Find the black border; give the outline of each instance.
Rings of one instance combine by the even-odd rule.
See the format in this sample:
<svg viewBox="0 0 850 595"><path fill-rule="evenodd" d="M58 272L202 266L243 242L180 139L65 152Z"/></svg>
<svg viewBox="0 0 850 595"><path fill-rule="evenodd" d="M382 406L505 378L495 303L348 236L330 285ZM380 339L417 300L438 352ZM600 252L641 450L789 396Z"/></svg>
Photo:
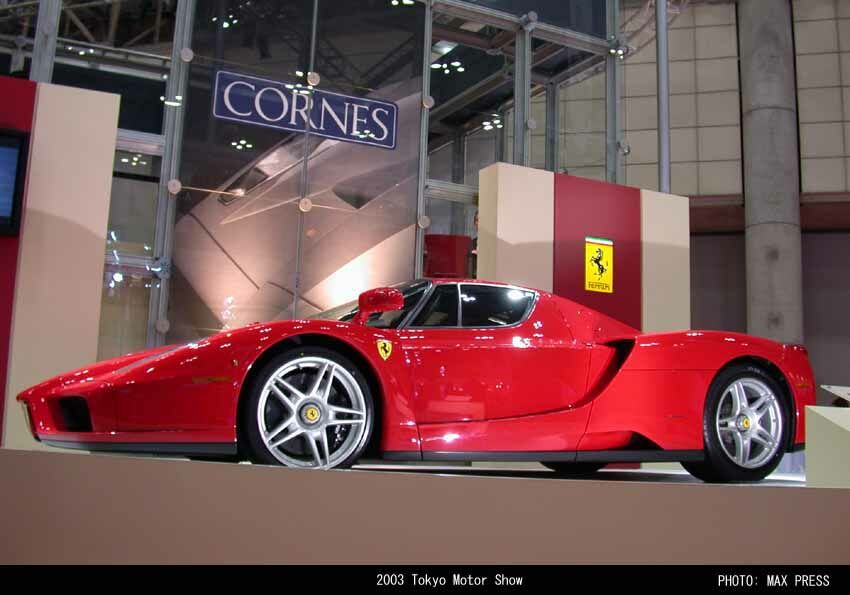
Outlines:
<svg viewBox="0 0 850 595"><path fill-rule="evenodd" d="M460 451L453 452L438 451L383 451L382 459L392 461L487 461L510 462L596 462L615 463L638 462L704 462L704 450L601 450L597 451Z"/></svg>
<svg viewBox="0 0 850 595"><path fill-rule="evenodd" d="M102 442L84 442L57 440L42 438L41 442L47 445L60 448L104 452L141 453L178 455L237 455L237 443L124 443Z"/></svg>
<svg viewBox="0 0 850 595"><path fill-rule="evenodd" d="M9 218L0 217L0 236L19 236L24 199L24 194L30 144L30 133L22 130L0 128L0 136L15 138L21 142L17 165L15 184L12 199L12 210Z"/></svg>

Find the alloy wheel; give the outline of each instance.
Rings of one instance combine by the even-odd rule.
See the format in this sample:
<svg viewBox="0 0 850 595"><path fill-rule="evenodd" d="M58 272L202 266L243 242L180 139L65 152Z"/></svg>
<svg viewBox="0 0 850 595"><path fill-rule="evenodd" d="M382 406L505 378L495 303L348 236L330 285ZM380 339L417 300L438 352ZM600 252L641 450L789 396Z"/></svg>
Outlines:
<svg viewBox="0 0 850 595"><path fill-rule="evenodd" d="M359 384L349 370L331 359L319 356L304 356L286 362L271 374L262 389L256 411L256 419L264 445L277 460L290 467L313 468L332 468L343 462L358 448L369 425L366 400Z"/></svg>
<svg viewBox="0 0 850 595"><path fill-rule="evenodd" d="M725 455L738 466L748 469L755 469L770 461L781 445L782 429L782 416L781 407L778 397L766 383L756 378L744 377L736 380L729 384L721 396L715 419L716 432Z"/></svg>

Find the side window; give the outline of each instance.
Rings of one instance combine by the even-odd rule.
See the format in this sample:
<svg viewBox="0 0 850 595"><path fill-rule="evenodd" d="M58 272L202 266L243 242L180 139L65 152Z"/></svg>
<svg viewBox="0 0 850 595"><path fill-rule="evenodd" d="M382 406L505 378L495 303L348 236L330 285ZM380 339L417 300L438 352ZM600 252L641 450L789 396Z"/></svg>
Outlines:
<svg viewBox="0 0 850 595"><path fill-rule="evenodd" d="M457 285L452 283L438 285L425 305L409 326L418 327L454 327L458 325L458 296Z"/></svg>
<svg viewBox="0 0 850 595"><path fill-rule="evenodd" d="M533 304L535 294L530 291L521 290L512 288L482 285L461 285L462 327L496 327L512 325L521 321Z"/></svg>

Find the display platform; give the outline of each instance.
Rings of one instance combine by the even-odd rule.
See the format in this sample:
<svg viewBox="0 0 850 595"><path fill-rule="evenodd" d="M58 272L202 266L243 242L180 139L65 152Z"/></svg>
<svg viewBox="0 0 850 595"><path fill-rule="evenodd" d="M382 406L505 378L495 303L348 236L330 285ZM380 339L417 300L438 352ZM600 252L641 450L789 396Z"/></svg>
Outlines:
<svg viewBox="0 0 850 595"><path fill-rule="evenodd" d="M709 485L693 482L620 481L603 471L603 480L563 480L528 472L514 476L503 469L472 473L432 468L425 472L357 469L344 471L312 471L260 466L116 456L1 450L0 474L7 479L0 497L0 523L5 537L0 542L0 563L226 563L517 564L576 563L845 564L850 562L850 519L845 512L850 490L768 485Z"/></svg>

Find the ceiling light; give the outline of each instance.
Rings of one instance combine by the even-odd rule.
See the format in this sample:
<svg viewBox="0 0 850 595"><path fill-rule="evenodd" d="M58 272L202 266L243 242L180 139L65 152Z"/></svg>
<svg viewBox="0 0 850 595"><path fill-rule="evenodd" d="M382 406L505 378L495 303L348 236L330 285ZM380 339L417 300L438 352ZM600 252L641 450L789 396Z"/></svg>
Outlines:
<svg viewBox="0 0 850 595"><path fill-rule="evenodd" d="M489 121L484 121L483 124L485 126L490 126L491 124L491 122Z"/></svg>
<svg viewBox="0 0 850 595"><path fill-rule="evenodd" d="M296 75L300 77L304 76L304 72L300 70L296 70Z"/></svg>
<svg viewBox="0 0 850 595"><path fill-rule="evenodd" d="M249 149L253 148L253 145L252 144L248 144L244 146L247 146L245 147Z"/></svg>
<svg viewBox="0 0 850 595"><path fill-rule="evenodd" d="M230 27L230 23L226 21L224 23L223 21L222 27L225 28L225 29Z"/></svg>
<svg viewBox="0 0 850 595"><path fill-rule="evenodd" d="M182 101L183 98L182 95L176 95L175 98L178 101Z"/></svg>
<svg viewBox="0 0 850 595"><path fill-rule="evenodd" d="M438 63L435 63L431 65L432 70L433 69L438 69L442 68L442 65Z"/></svg>
<svg viewBox="0 0 850 595"><path fill-rule="evenodd" d="M445 69L444 72L446 74L450 74L450 70L449 69Z"/></svg>
<svg viewBox="0 0 850 595"><path fill-rule="evenodd" d="M217 17L212 17L212 22L216 22L217 21Z"/></svg>
<svg viewBox="0 0 850 595"><path fill-rule="evenodd" d="M402 0L402 4L407 5L412 5L414 4L414 0Z"/></svg>
<svg viewBox="0 0 850 595"><path fill-rule="evenodd" d="M489 131L493 129L493 126L489 125L485 125L484 128L485 131Z"/></svg>
<svg viewBox="0 0 850 595"><path fill-rule="evenodd" d="M461 66L461 62L459 61L454 61L449 64L453 67L459 67Z"/></svg>
<svg viewBox="0 0 850 595"><path fill-rule="evenodd" d="M239 150L243 150L243 146L242 145L238 145L235 147Z"/></svg>
<svg viewBox="0 0 850 595"><path fill-rule="evenodd" d="M164 96L160 96L160 101L165 101L165 97Z"/></svg>
<svg viewBox="0 0 850 595"><path fill-rule="evenodd" d="M121 158L121 162L124 163L128 163L129 161L129 159L127 158Z"/></svg>
<svg viewBox="0 0 850 595"><path fill-rule="evenodd" d="M234 140L231 144L232 146L236 146L238 143L235 141Z"/></svg>
<svg viewBox="0 0 850 595"><path fill-rule="evenodd" d="M465 71L465 68L463 67L458 67L456 71L460 73Z"/></svg>
<svg viewBox="0 0 850 595"><path fill-rule="evenodd" d="M112 279L117 283L121 283L122 282L124 278L122 273L120 272L116 272L112 275Z"/></svg>
<svg viewBox="0 0 850 595"><path fill-rule="evenodd" d="M503 125L502 124L498 124L496 127L496 128L501 129L503 128Z"/></svg>
<svg viewBox="0 0 850 595"><path fill-rule="evenodd" d="M178 107L182 104L178 101L167 100L163 103L165 103L165 105L173 107Z"/></svg>
<svg viewBox="0 0 850 595"><path fill-rule="evenodd" d="M392 0L391 3L394 6L398 6L399 4L399 0Z"/></svg>

